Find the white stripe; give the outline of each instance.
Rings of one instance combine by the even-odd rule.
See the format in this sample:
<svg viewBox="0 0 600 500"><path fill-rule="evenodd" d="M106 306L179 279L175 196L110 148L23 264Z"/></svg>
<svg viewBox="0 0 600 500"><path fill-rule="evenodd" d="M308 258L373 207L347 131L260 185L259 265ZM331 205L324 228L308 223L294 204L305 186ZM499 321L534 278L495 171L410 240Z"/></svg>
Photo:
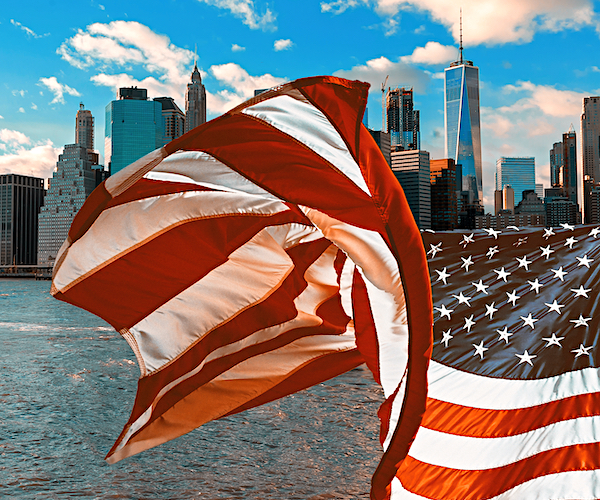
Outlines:
<svg viewBox="0 0 600 500"><path fill-rule="evenodd" d="M166 180L173 182L193 182L206 187L224 191L239 191L254 195L276 200L276 196L266 191L229 167L205 152L188 151L182 151L171 154L144 176L149 179Z"/></svg>
<svg viewBox="0 0 600 500"><path fill-rule="evenodd" d="M429 387L428 396L438 400L475 408L503 410L508 409L526 408L577 395L594 393L600 391L600 368L587 368L543 379L531 380L504 379L481 376L457 370L431 360L428 371ZM476 390L465 390L465 388L476 388Z"/></svg>
<svg viewBox="0 0 600 500"><path fill-rule="evenodd" d="M242 193L205 192L184 192L147 198L116 206L103 211L85 234L71 245L67 258L58 269L54 278L54 284L58 290L62 291L76 279L128 252L138 245L183 222L193 219L217 217L233 214L254 214L269 215L289 210L283 203Z"/></svg>
<svg viewBox="0 0 600 500"><path fill-rule="evenodd" d="M229 320L247 308L266 298L283 280L293 270L293 262L277 242L269 235L267 230L262 230L244 245L232 252L225 263L214 269L199 281L164 304L134 326L129 329L136 340L148 372L153 372L182 353L208 332Z"/></svg>
<svg viewBox="0 0 600 500"><path fill-rule="evenodd" d="M267 123L309 147L339 170L362 190L370 195L369 190L359 167L349 151L341 136L322 112L307 101L293 98L288 95L284 95L263 101L244 109L242 113L255 117Z"/></svg>
<svg viewBox="0 0 600 500"><path fill-rule="evenodd" d="M569 500L595 500L600 498L600 470L591 470L589 471L572 471L538 477L515 487L499 495L489 498L488 500ZM397 477L392 482L392 491L391 500L421 500L427 498L407 491Z"/></svg>
<svg viewBox="0 0 600 500"><path fill-rule="evenodd" d="M579 444L593 443L600 440L600 416L593 416L561 421L526 433L500 438L477 438L448 434L421 427L409 451L409 456L426 463L456 469L474 470L501 467L549 450Z"/></svg>

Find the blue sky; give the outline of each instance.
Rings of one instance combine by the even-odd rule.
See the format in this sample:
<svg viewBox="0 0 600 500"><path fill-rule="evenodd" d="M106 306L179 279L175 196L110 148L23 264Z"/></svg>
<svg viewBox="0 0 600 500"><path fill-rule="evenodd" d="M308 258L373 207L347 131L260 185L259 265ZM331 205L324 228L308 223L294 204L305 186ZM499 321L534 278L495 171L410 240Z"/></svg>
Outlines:
<svg viewBox="0 0 600 500"><path fill-rule="evenodd" d="M416 108L421 110L421 145L435 158L444 158L443 69L457 57L459 4L453 0L271 0L154 0L138 1L86 0L53 2L37 0L5 4L0 14L0 171L50 177L63 145L74 142L75 115L82 101L95 117L95 148L104 155L104 109L119 87L135 85L147 88L151 97L171 95L183 109L185 87L192 71L195 46L208 97L208 118L213 118L253 95L253 90L306 76L330 74L371 82L368 115L370 128L381 129L381 84L389 73L388 86L414 86ZM482 125L484 200L489 211L493 206L495 160L501 156L535 156L537 181L549 186L549 150L573 124L579 136L582 96L600 95L600 5L588 0L463 0L464 56L480 68Z"/></svg>

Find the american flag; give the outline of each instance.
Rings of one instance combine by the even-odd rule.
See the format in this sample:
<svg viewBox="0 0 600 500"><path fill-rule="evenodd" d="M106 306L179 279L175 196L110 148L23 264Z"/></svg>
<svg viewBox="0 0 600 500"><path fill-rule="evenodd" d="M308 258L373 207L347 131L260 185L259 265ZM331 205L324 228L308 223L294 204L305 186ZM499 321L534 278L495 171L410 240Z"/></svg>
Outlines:
<svg viewBox="0 0 600 500"><path fill-rule="evenodd" d="M90 311L112 324L132 346L142 372L131 416L106 459L112 463L182 435L207 422L260 405L338 375L366 361L387 398L379 411L384 453L372 481L372 499L388 497L390 484L417 430L425 408L427 367L432 343L432 306L426 257L420 235L403 194L373 139L361 123L366 104L368 84L330 77L316 77L292 82L264 93L143 158L107 179L88 199L74 221L54 268L52 295Z"/></svg>
<svg viewBox="0 0 600 500"><path fill-rule="evenodd" d="M598 339L600 320L598 305L598 279L600 272L600 227L563 225L558 228L511 228L501 231L491 229L445 233L423 232L423 240L428 256L434 304L434 349L430 367L427 409L415 440L394 481L392 499L595 499L600 498L600 389Z"/></svg>

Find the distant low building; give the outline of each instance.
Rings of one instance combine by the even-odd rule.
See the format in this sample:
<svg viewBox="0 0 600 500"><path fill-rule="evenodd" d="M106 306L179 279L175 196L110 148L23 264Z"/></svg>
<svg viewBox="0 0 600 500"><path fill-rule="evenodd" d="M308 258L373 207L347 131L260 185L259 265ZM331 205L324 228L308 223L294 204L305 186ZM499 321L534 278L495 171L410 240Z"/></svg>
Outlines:
<svg viewBox="0 0 600 500"><path fill-rule="evenodd" d="M545 218L543 215L535 214L524 214L502 213L496 215L487 214L482 216L475 216L475 229L492 228L496 230L500 230L510 226L520 227L533 226L545 226Z"/></svg>

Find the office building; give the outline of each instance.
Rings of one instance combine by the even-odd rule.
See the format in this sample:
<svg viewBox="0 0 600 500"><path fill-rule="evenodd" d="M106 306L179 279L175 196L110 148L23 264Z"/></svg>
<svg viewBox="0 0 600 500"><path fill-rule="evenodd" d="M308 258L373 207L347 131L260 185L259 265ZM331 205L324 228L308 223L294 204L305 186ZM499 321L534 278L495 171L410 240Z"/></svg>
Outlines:
<svg viewBox="0 0 600 500"><path fill-rule="evenodd" d="M162 105L160 101L147 100L147 89L133 88L120 88L117 95L117 100L110 102L105 109L106 116L105 127L105 160L111 175L113 175L153 150L163 146L163 126Z"/></svg>
<svg viewBox="0 0 600 500"><path fill-rule="evenodd" d="M592 206L592 196L597 197L597 193L592 195L593 192L597 192L600 187L600 96L588 97L583 99L583 107L581 119L582 162L584 185L584 222L589 223L597 223L597 216Z"/></svg>
<svg viewBox="0 0 600 500"><path fill-rule="evenodd" d="M502 190L505 185L510 185L514 192L514 204L516 205L523 199L523 191L530 190L535 190L535 159L532 157L500 157L496 163L496 190Z"/></svg>
<svg viewBox="0 0 600 500"><path fill-rule="evenodd" d="M206 93L204 85L202 83L201 76L196 63L195 64L191 77L191 81L187 84L187 88L185 100L185 133L206 122Z"/></svg>
<svg viewBox="0 0 600 500"><path fill-rule="evenodd" d="M388 164L391 165L391 147L390 136L388 133L380 131L368 129L371 135L377 144Z"/></svg>
<svg viewBox="0 0 600 500"><path fill-rule="evenodd" d="M185 116L182 110L178 107L173 98L169 97L161 97L153 99L162 105L162 116L163 136L162 141L164 146L185 133Z"/></svg>
<svg viewBox="0 0 600 500"><path fill-rule="evenodd" d="M458 226L458 215L456 181L456 167L453 159L439 159L437 160L430 160L431 205L431 228L435 231L443 231L456 229Z"/></svg>
<svg viewBox="0 0 600 500"><path fill-rule="evenodd" d="M515 203L515 198L514 189L509 185L507 184L502 187L502 206L503 204L502 210L503 210L509 213L514 213Z"/></svg>
<svg viewBox="0 0 600 500"><path fill-rule="evenodd" d="M497 230L501 230L509 226L521 227L532 226L545 226L545 215L525 213L519 214L500 213L496 215L485 214L487 215L479 215L475 217L474 229L482 229L491 228Z"/></svg>
<svg viewBox="0 0 600 500"><path fill-rule="evenodd" d="M482 171L480 125L479 84L479 69L473 65L472 61L463 60L462 34L461 36L459 60L452 63L445 70L445 156L452 159L462 167L462 198L472 210L479 211L477 205L482 203L483 199L482 188Z"/></svg>
<svg viewBox="0 0 600 500"><path fill-rule="evenodd" d="M561 180L561 185L565 196L578 207L577 166L577 157L576 134L572 124L569 131L563 135L563 162Z"/></svg>
<svg viewBox="0 0 600 500"><path fill-rule="evenodd" d="M534 215L539 216L540 225L544 225L545 222L546 210L543 200L539 197L535 191L531 190L526 190L523 194L523 198L515 208L514 211L515 215ZM538 225L537 223L532 225Z"/></svg>
<svg viewBox="0 0 600 500"><path fill-rule="evenodd" d="M403 88L388 89L386 98L387 130L390 135L390 139L392 151L415 150L420 149L420 138L419 111L414 110L413 97L413 88Z"/></svg>
<svg viewBox="0 0 600 500"><path fill-rule="evenodd" d="M555 142L550 152L550 180L551 186L561 186L560 175L563 164L563 146L562 142Z"/></svg>
<svg viewBox="0 0 600 500"><path fill-rule="evenodd" d="M430 173L430 159L428 151L418 150L410 150L408 151L392 151L391 156L391 168L396 178L400 182L414 218L417 224L420 229L431 229L431 196Z"/></svg>
<svg viewBox="0 0 600 500"><path fill-rule="evenodd" d="M94 150L94 120L90 110L86 110L83 103L80 103L80 108L76 115L75 139L75 143L80 145L85 148L92 151Z"/></svg>
<svg viewBox="0 0 600 500"><path fill-rule="evenodd" d="M35 265L37 261L38 237L38 214L43 203L44 195L44 179L14 174L0 175L0 265Z"/></svg>

